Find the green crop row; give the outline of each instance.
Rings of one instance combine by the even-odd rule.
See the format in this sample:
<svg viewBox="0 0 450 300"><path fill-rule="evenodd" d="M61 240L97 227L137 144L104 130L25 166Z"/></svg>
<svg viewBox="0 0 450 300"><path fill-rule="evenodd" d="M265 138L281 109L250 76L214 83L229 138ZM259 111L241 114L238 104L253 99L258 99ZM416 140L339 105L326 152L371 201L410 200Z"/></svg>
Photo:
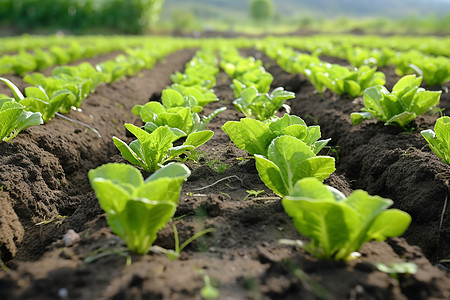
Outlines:
<svg viewBox="0 0 450 300"><path fill-rule="evenodd" d="M318 57L297 52L291 48L270 44L261 47L269 57L275 60L282 68L291 73L301 73L307 76L319 92L323 92L326 87L339 94L347 93L351 96L363 96L364 107L361 113L352 113L352 123L356 125L367 119L376 118L388 125L394 124L406 129L416 117L429 111L439 103L441 91L427 91L420 87L423 78L410 75L403 77L394 87L391 94L384 86L384 74L375 71L365 65L353 72L342 66L322 63Z"/></svg>
<svg viewBox="0 0 450 300"><path fill-rule="evenodd" d="M283 198L282 202L287 214L291 216L297 229L312 241L304 248L317 257L326 259L345 260L365 242L373 239L381 241L388 237L400 235L405 231L411 220L409 215L398 210L387 210L393 201L375 196L371 196L362 191L356 191L347 198L341 192L320 183L335 170L333 157L315 155L327 144L328 140L320 141L320 129L317 125L308 127L299 117L286 115L282 118L273 117L264 122L248 118L243 119L239 122L227 122L223 128L238 147L248 151L255 156L256 166L261 178L266 185ZM183 95L172 86L162 92L162 111L152 111L153 124L140 128L129 124L125 125L137 139L128 145L116 138L114 142L127 160L152 172L157 171L144 181L139 171L130 166L119 164L107 164L89 172L89 178L102 207L108 213L108 223L114 232L124 239L129 249L141 254L147 253L155 239L158 231L168 223L175 212L182 183L190 174L189 170L183 165L176 163L163 164L178 160L173 154L179 154L193 149L191 141L199 141L198 145L207 141L211 136L190 138L196 131L186 134L181 128L168 126L169 120L176 119L176 115L169 115L168 110L177 107L170 105L173 98L185 109L190 109L192 117L194 111L190 99L195 97L189 94ZM210 70L212 76L218 73L213 64L213 55L200 52L187 65L185 75L195 73L191 68L201 70ZM203 80L193 80L178 73L173 76L174 80L189 79L184 81L206 89L211 81L207 76L199 75ZM173 147L173 143L181 131L186 140L181 146ZM164 250L172 258L177 258L181 249L177 251ZM133 110L141 115L146 104ZM196 67L199 61L205 62L209 67ZM167 123L155 123L158 119ZM169 107L165 107L164 103L169 103Z"/></svg>
<svg viewBox="0 0 450 300"><path fill-rule="evenodd" d="M186 66L184 75L178 72L171 77L174 83L162 91L161 101L151 101L143 105L136 105L131 111L140 117L144 125L142 129L131 124L125 124L126 128L138 139L128 145L117 137L113 138L115 144L126 159L133 164L141 167L148 172L153 172L161 168L164 164L178 159L180 155L197 148L212 137L213 132L206 129L207 124L218 114L226 108L221 108L206 116L200 117L199 114L206 104L219 100L210 88L214 85L215 79L218 72L217 61L212 51L200 50L196 55ZM173 143L181 138L186 139L181 146L174 147Z"/></svg>
<svg viewBox="0 0 450 300"><path fill-rule="evenodd" d="M53 46L57 46L64 47L68 45L73 42L81 43L90 42L92 38L97 39L100 37L93 37L89 36L81 37L74 37L70 36L58 35L38 36L25 34L20 36L4 37L1 38L0 49L0 54L11 54L16 52L23 51L48 48Z"/></svg>
<svg viewBox="0 0 450 300"><path fill-rule="evenodd" d="M233 102L237 110L241 112L248 117L260 120L266 120L272 118L279 109L284 107L288 113L291 108L284 103L287 99L295 97L294 93L287 91L280 87L269 93L270 88L273 81L272 75L265 70L261 61L251 57L245 58L240 55L237 49L232 46L224 49L221 53L222 60L220 64L222 68L233 80L231 87L237 99Z"/></svg>
<svg viewBox="0 0 450 300"><path fill-rule="evenodd" d="M438 56L424 54L416 49L422 49L419 47L406 47L400 51L392 47L394 39L374 42L374 44L366 43L355 44L353 39L345 39L333 42L333 39L316 37L311 39L275 39L279 42L297 49L313 52L313 56L325 55L337 57L348 60L354 67L369 66L383 66L392 65L396 67L396 73L400 76L415 74L422 76L425 83L430 86L438 86L450 81L450 53ZM424 37L423 43L428 40ZM442 42L437 44L442 46Z"/></svg>
<svg viewBox="0 0 450 300"><path fill-rule="evenodd" d="M222 128L237 146L253 155L260 178L273 192L283 197L282 204L287 214L293 219L295 227L305 236L311 238L311 242L303 246L305 250L317 257L323 259L346 260L366 242L372 240L382 241L386 238L401 235L409 226L411 218L407 213L394 209L386 210L394 203L390 200L375 196L371 196L366 192L359 190L346 197L339 191L322 183L335 169L334 157L316 155L331 139L319 140L321 135L319 126L309 126L299 117L286 114L280 119L274 115L259 122L257 114L250 114L238 122L232 121L226 122ZM237 70L252 70L251 66L262 68L254 58L232 60L226 52L222 66L228 74L242 76ZM235 65L230 65L230 61L238 61ZM241 91L242 98L246 90ZM231 50L235 56L239 54Z"/></svg>
<svg viewBox="0 0 450 300"><path fill-rule="evenodd" d="M40 73L29 74L23 80L32 86L25 88L25 96L11 81L1 78L13 92L14 98L10 98L4 95L0 97L18 105L27 113L36 113L41 119L30 125L39 124L50 121L58 113L69 113L72 108L79 108L83 100L101 84L115 81L127 76L132 76L141 70L147 68L152 68L155 62L165 56L179 49L190 46L190 41L170 41L164 39L150 42L142 48L129 50L127 55L121 55L110 61L104 62L94 67L88 63L83 63L77 66L62 66L54 69L51 76L47 77ZM7 110L1 121L2 134L1 140L9 140L25 127L17 123L18 118L13 116L12 111ZM38 119L34 116L33 120Z"/></svg>
<svg viewBox="0 0 450 300"><path fill-rule="evenodd" d="M317 39L326 40L332 43L336 46L341 45L352 45L353 47L357 47L377 49L381 49L387 47L394 50L405 52L415 50L427 55L443 56L450 57L450 39L447 37L425 36L414 37L410 36L393 36L389 37L369 36L337 35L339 36L317 36Z"/></svg>
<svg viewBox="0 0 450 300"><path fill-rule="evenodd" d="M217 61L213 51L202 48L186 65L184 74L178 72L171 76L173 84L162 91L161 102L151 101L143 105L138 105L133 108L132 112L140 116L145 125L141 128L130 124L125 124L126 129L137 139L128 144L113 136L114 143L126 160L154 174L144 181L140 173L136 168L123 164L107 164L89 172L89 179L102 207L108 214L108 223L113 231L125 240L129 249L140 254L146 254L156 238L156 233L170 221L176 210L182 183L191 173L186 166L175 162L180 161L180 156L202 145L213 136L213 132L205 129L211 119L226 108L218 109L210 115L202 118L198 115L206 104L219 100L211 89L215 84L215 78L218 72ZM171 259L177 258L185 243L181 247L177 246L175 251L163 249ZM174 143L181 139L185 139L181 145L174 147ZM211 230L207 229L194 236L192 239Z"/></svg>
<svg viewBox="0 0 450 300"><path fill-rule="evenodd" d="M30 71L38 71L56 65L64 65L75 61L113 52L116 51L129 49L133 47L142 47L143 42L142 39L132 38L114 37L106 38L103 37L94 39L93 38L76 40L71 39L71 42L65 45L47 45L45 50L38 47L32 48L30 52L23 49L19 50L19 53L11 55L4 55L0 57L0 75L11 74L17 74L21 76Z"/></svg>
<svg viewBox="0 0 450 300"><path fill-rule="evenodd" d="M372 86L385 84L385 75L381 72L377 72L375 67L363 66L357 69L353 69L336 64L332 64L323 62L316 56L297 52L288 47L284 47L279 44L269 43L263 43L258 47L263 51L271 58L277 61L280 66L287 71L293 73L301 73L308 77L311 82L319 93L323 93L327 88L340 95L347 94L353 98L363 95L365 89Z"/></svg>
<svg viewBox="0 0 450 300"><path fill-rule="evenodd" d="M273 78L256 58L242 58L236 49L228 48L222 51L220 66L233 78L233 89L237 98L233 103L246 117L237 122L227 122L222 128L237 146L253 155L260 178L272 191L282 197L282 205L298 230L312 241L303 247L312 254L323 259L346 260L366 242L401 235L409 225L411 218L407 213L394 209L388 209L392 201L359 190L346 197L339 191L322 183L335 169L334 157L317 155L330 140L321 140L320 126L309 126L299 117L286 114L280 118L275 115L283 107L289 112L283 101L296 97L293 93L278 89L269 93ZM224 107L207 116L199 117L204 105L218 100L213 91L216 76L219 71L218 62L212 50L202 49L186 65L184 73L177 72L171 76L173 84L162 91L161 102L153 101L133 107L132 112L140 116L144 124L141 128L131 124L124 125L135 138L129 145L114 136L113 141L126 160L153 174L145 180L138 169L124 164L107 164L89 172L89 179L102 207L108 215L108 223L114 232L124 239L129 249L141 254L146 254L156 238L157 232L169 222L175 213L182 184L190 174L189 168L179 163L180 156L206 143L214 134L205 127ZM58 111L65 112L80 105L82 100L101 83L114 81L152 66L156 60L175 50L199 45L204 42L170 40L165 43L127 51L128 56L122 56L94 67L88 64L56 68L52 77L35 74L27 76L24 81L35 85L25 90L26 97L11 83L4 80L13 90L14 98L0 98L0 133L3 140L10 139L27 126L50 119ZM427 111L439 101L440 92L430 92L420 88L421 78L406 76L397 83L391 93L375 82L381 78L372 68L345 71L332 65L323 64L317 57L299 53L279 45L268 44L261 47L283 67L290 72L302 72L312 80L316 87L325 86L336 92L364 95L365 108L362 113L352 114L352 120L356 123L371 117L406 127L416 115ZM448 120L444 117L436 123L435 130L422 132L433 150L444 160L448 159ZM173 251L166 250L170 258L177 258L184 244ZM70 103L60 100L70 98Z"/></svg>

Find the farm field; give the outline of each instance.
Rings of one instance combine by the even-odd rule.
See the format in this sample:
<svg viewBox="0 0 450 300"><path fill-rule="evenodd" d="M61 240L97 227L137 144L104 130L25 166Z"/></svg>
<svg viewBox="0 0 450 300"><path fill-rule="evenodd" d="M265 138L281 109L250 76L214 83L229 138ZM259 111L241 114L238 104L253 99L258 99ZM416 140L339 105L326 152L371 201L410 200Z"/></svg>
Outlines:
<svg viewBox="0 0 450 300"><path fill-rule="evenodd" d="M25 97L35 99L38 91L26 87L41 86L51 104L63 93L68 100L74 94L72 103L41 109L45 123L26 128L9 141L0 142L0 299L206 299L204 286L210 283L218 293L212 299L450 299L449 257L450 251L448 189L450 167L431 150L420 131L434 128L437 119L448 114L450 103L450 54L445 47L423 47L416 53L420 38L404 41L391 38L368 39L346 36L333 39L313 37L250 39L204 39L146 38L142 45L132 38L129 45L114 46L108 51L61 63L48 61L44 68L32 68L23 73L21 68L0 68L7 71L0 75L14 83ZM410 226L400 237L389 238L382 242L369 241L361 246L359 257L349 261L317 258L294 241L309 239L299 233L283 206L280 193L274 192L260 179L258 163L260 159L237 147L223 129L224 123L246 117L233 104L240 85L231 79L229 57L236 57L223 50L234 47L241 58L255 57L273 78L270 83L257 82L257 92L270 87L270 92L279 87L296 95L284 102L291 107L290 115L300 116L309 126L320 125L321 139L332 139L320 151L318 157L327 156L334 158L336 170L323 182L348 196L355 190L362 189L370 194L393 200L393 208L407 212L412 218ZM208 57L208 52L217 58L215 84L207 80L202 91L212 89L218 101L205 101L206 105L191 106L203 117L225 107L205 126L215 134L202 145L181 155L182 162L190 169L190 175L183 184L173 219L157 235L154 245L167 249L175 249L174 224L181 244L206 228L211 231L197 238L182 250L178 259L172 260L155 248L142 256L127 250L125 241L112 232L88 177L88 171L107 163L129 163L117 148L117 138L128 144L135 139L124 127L125 122L144 127L142 107L138 116L133 106L164 99L164 90L173 83L188 85L189 77L170 75L187 72L189 62L194 56ZM423 76L422 88L441 93L437 106L414 118L404 128L373 119L352 126L351 114L363 109L364 85L344 85L342 95L337 87L305 71L304 59L314 61L305 68L315 74L326 73L318 61L352 69L368 63L380 72L372 82L385 77L385 86L390 92L401 78L419 70ZM76 94L65 84L65 91L50 96L50 82L45 87L42 78L25 72L37 70L46 77L59 76L65 80L78 80ZM386 265L412 263L418 268L414 274L389 274L378 269L377 262ZM77 67L81 62L102 66L86 74L64 66ZM21 103L35 112L42 108L39 101L22 99ZM4 82L0 82L0 93L12 97L17 96ZM450 45L449 39L431 39L426 42L432 45ZM151 173L143 163L138 169L146 179ZM289 108L280 105L276 115L281 118ZM368 50L365 59L357 60L353 48L364 54ZM6 52L11 56L21 51L10 46ZM241 77L244 89L250 86L250 79ZM372 46L383 50L370 52ZM300 59L298 50L307 56Z"/></svg>

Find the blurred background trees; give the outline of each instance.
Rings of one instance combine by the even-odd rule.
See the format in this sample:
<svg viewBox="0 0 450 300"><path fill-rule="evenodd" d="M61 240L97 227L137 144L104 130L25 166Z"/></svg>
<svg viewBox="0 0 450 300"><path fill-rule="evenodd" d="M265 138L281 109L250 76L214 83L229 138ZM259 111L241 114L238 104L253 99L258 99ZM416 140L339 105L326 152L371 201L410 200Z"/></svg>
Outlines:
<svg viewBox="0 0 450 300"><path fill-rule="evenodd" d="M0 22L2 26L12 26L22 31L41 29L50 29L67 30L74 33L89 33L101 28L113 32L133 34L142 33L153 25L158 19L164 0L0 0Z"/></svg>
<svg viewBox="0 0 450 300"><path fill-rule="evenodd" d="M268 23L273 18L274 14L274 6L272 0L251 0L250 5L250 15L256 22L261 23Z"/></svg>

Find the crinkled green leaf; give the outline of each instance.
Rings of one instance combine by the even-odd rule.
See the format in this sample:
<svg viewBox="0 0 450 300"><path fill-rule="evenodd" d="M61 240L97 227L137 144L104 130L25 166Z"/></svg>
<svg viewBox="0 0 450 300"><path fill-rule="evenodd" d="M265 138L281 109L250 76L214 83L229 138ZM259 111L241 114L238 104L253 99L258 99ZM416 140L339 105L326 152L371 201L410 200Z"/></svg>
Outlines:
<svg viewBox="0 0 450 300"><path fill-rule="evenodd" d="M172 107L183 106L183 105L185 101L182 95L177 91L173 89L164 89L162 92L161 100L164 107Z"/></svg>
<svg viewBox="0 0 450 300"><path fill-rule="evenodd" d="M182 182L189 176L190 172L183 164L171 164L159 170L144 182L142 176L138 170L127 164L105 164L94 170L89 170L89 179L101 206L107 214L109 224L113 232L125 240L129 249L140 254L146 254L156 237L157 232L167 224L175 212L181 188Z"/></svg>
<svg viewBox="0 0 450 300"><path fill-rule="evenodd" d="M271 142L277 135L271 131L267 125L260 121L248 118L244 118L239 121L241 122L231 121L227 122L221 127L225 132L236 145L239 148L248 151L251 155L258 154L266 155L267 149Z"/></svg>
<svg viewBox="0 0 450 300"><path fill-rule="evenodd" d="M450 164L450 117L444 116L437 120L434 128L434 132L432 129L421 131L422 136L425 138L428 143L430 148L438 157L442 159L445 163Z"/></svg>
<svg viewBox="0 0 450 300"><path fill-rule="evenodd" d="M256 166L262 180L265 184L271 188L275 186L276 193L283 195L289 194L293 189L294 185L299 179L307 177L316 177L322 181L335 171L334 158L326 156L316 156L314 152L302 141L290 136L282 136L274 139L269 146L267 153L267 159L263 160L260 156L256 161ZM280 175L270 175L274 178L281 177L283 186L279 186L282 182L277 179L276 182L271 182L271 178L267 175L269 172L266 168L274 169L272 165L267 163L267 160L278 167L272 172L278 171Z"/></svg>
<svg viewBox="0 0 450 300"><path fill-rule="evenodd" d="M295 226L302 235L311 238L311 242L305 246L306 250L319 258L339 260L348 259L351 253L358 250L364 242L372 240L382 241L387 237L394 237L402 234L410 224L411 218L408 214L397 210L387 210L393 201L376 196L371 196L366 192L359 190L354 192L347 198L340 192L323 184L317 178L307 178L297 181L290 195L283 197L282 202L284 209L293 220Z"/></svg>

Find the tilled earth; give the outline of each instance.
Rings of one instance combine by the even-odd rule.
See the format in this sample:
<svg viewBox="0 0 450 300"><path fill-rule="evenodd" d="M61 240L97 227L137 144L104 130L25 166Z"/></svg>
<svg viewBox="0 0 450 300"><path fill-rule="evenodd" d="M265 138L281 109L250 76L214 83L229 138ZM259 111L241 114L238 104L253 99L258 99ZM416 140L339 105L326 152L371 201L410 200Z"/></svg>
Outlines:
<svg viewBox="0 0 450 300"><path fill-rule="evenodd" d="M207 105L205 114L223 106L229 108L210 123L209 128L215 132L214 137L203 146L195 159L186 162L192 173L182 190L175 222L182 242L203 228L216 228L213 232L188 245L178 260L170 261L164 254L150 253L141 257L130 252L127 265L127 254L119 251L125 243L111 232L87 179L88 170L108 162L124 162L112 142L113 135L129 142L123 126L125 122L139 124L139 119L130 112L132 107L158 98L163 88L170 84L169 75L184 68L184 64L193 56L195 50L184 50L170 55L152 69L113 84L101 86L83 102L82 111L71 111L69 117L89 124L100 132L101 138L89 129L57 117L48 124L28 128L9 143L0 143L0 254L5 266L0 272L0 299L201 299L200 290L204 285L204 275L208 275L220 293L220 299L450 299L450 281L445 263L439 261L450 257L449 237L448 194L449 166L444 164L429 150L419 130L432 128L438 115L428 115L417 118L414 131L407 133L374 121L355 126L350 124L350 113L361 109L361 99L352 100L326 92L320 96L303 76L289 74L281 70L274 62L255 50L247 50L242 53L259 56L275 78L274 87L283 86L297 93L297 98L289 101L294 113L303 118L309 125L320 124L323 138L332 137L331 147L324 154L335 155L338 169L326 182L347 194L356 189L365 189L370 193L393 199L395 207L405 210L413 216L413 223L403 237L390 239L382 243L372 242L361 247L361 257L348 263L320 261L294 246L280 245L279 239L303 239L284 212L279 199L260 181L254 163L245 151L237 149L220 127L226 122L244 117L233 108L230 80L223 72L219 74L215 91L221 101ZM407 262L418 264L417 274L392 277L377 270L374 263ZM171 223L159 233L155 245L171 249L175 248ZM65 246L61 238L70 228L80 235L80 240L71 246ZM100 250L116 252L88 263L85 259ZM388 78L388 89L398 80L390 68L383 68ZM448 107L450 100L449 94L443 94L441 107ZM247 190L264 191L256 197L248 195ZM24 88L18 77L9 76L19 87ZM7 89L0 86L0 93L7 93Z"/></svg>

